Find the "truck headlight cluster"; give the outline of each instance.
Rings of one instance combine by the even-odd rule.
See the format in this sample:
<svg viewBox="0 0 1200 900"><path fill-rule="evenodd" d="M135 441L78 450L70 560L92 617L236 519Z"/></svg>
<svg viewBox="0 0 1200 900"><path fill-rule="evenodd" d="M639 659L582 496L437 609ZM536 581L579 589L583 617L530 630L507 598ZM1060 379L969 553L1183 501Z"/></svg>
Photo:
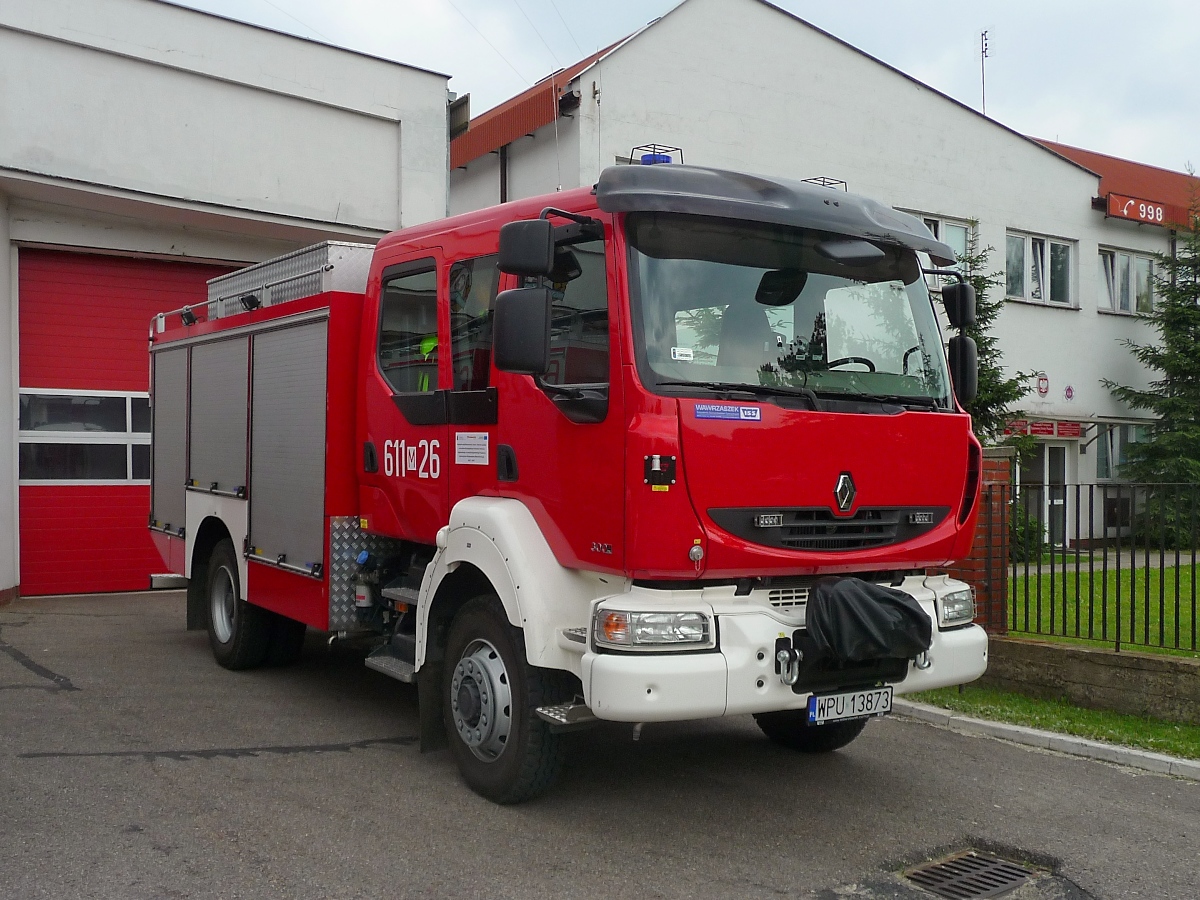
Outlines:
<svg viewBox="0 0 1200 900"><path fill-rule="evenodd" d="M968 587L944 595L937 600L938 622L940 628L947 628L971 623L975 616L975 603L974 590Z"/></svg>
<svg viewBox="0 0 1200 900"><path fill-rule="evenodd" d="M712 626L708 615L698 612L631 612L598 608L593 619L593 635L598 646L629 650L705 649L714 646Z"/></svg>

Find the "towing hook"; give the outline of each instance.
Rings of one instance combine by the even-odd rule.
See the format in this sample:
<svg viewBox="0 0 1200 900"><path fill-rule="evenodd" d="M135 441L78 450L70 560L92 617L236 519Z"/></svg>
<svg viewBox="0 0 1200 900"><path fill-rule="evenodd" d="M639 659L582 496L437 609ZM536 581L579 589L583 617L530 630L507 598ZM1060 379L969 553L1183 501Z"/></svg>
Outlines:
<svg viewBox="0 0 1200 900"><path fill-rule="evenodd" d="M776 657L777 662L780 668L780 678L783 684L790 686L795 685L799 677L799 669L803 656L803 652L793 647L779 650Z"/></svg>
<svg viewBox="0 0 1200 900"><path fill-rule="evenodd" d="M923 651L914 658L914 664L917 669L923 671L929 669L932 665L932 660L929 655L928 651Z"/></svg>

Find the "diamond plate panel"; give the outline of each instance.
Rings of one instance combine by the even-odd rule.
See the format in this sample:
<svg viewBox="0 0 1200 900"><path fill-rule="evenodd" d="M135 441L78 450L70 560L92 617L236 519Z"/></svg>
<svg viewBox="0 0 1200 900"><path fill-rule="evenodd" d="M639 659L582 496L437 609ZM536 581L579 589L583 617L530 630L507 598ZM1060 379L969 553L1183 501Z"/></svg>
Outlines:
<svg viewBox="0 0 1200 900"><path fill-rule="evenodd" d="M374 246L341 242L325 242L259 263L211 280L208 284L209 316L215 318L243 313L240 297L250 293L258 296L263 306L270 306L331 290L364 293Z"/></svg>
<svg viewBox="0 0 1200 900"><path fill-rule="evenodd" d="M395 539L369 534L361 530L358 517L330 517L329 631L352 630L358 626L355 608L355 579L358 569L356 557L364 549L378 556L386 556L398 553L403 543Z"/></svg>

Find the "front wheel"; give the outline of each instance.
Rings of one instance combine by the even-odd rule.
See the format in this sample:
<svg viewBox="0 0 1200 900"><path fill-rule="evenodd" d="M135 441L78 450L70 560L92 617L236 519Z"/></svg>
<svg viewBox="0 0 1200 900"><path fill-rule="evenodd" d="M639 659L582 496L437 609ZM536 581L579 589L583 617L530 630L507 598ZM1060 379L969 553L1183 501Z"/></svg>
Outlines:
<svg viewBox="0 0 1200 900"><path fill-rule="evenodd" d="M800 752L811 753L823 753L835 751L851 743L865 728L868 719L857 719L810 726L807 720L807 710L801 709L758 714L754 716L756 722L765 735L773 742Z"/></svg>
<svg viewBox="0 0 1200 900"><path fill-rule="evenodd" d="M492 594L469 601L454 618L447 640L443 695L444 723L452 754L465 781L475 792L499 804L511 804L528 800L548 790L561 768L564 755L559 738L533 711L537 707L563 698L565 673L532 667L526 659L522 632L509 624L498 599Z"/></svg>

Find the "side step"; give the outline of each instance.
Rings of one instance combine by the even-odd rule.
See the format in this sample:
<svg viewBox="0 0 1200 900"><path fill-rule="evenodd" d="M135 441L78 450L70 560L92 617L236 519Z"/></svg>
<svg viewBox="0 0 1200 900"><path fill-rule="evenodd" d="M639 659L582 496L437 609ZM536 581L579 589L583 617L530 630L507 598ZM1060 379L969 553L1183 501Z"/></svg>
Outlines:
<svg viewBox="0 0 1200 900"><path fill-rule="evenodd" d="M565 703L538 707L534 710L537 716L553 726L563 729L587 727L600 721L581 700L576 699Z"/></svg>
<svg viewBox="0 0 1200 900"><path fill-rule="evenodd" d="M417 675L415 667L412 663L399 658L393 653L388 644L384 644L373 651L365 659L366 666L405 683L416 683Z"/></svg>

